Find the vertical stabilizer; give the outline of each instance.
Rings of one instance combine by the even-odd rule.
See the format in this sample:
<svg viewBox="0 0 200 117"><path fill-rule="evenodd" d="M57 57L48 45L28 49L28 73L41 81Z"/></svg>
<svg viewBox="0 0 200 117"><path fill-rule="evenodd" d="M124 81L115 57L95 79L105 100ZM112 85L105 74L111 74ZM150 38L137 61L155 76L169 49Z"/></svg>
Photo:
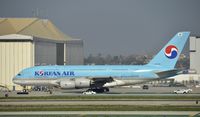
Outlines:
<svg viewBox="0 0 200 117"><path fill-rule="evenodd" d="M190 32L180 32L176 34L162 49L148 64L149 65L157 65L165 67L174 68L180 55L189 36Z"/></svg>

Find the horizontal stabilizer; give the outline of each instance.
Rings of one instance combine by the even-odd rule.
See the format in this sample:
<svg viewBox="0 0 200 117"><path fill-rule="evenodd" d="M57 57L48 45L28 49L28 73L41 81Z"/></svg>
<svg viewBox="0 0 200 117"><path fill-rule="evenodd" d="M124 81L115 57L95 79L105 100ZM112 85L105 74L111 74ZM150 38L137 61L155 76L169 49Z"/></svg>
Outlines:
<svg viewBox="0 0 200 117"><path fill-rule="evenodd" d="M171 70L159 72L155 73L160 77L158 78L165 78L174 76L178 74L179 70L175 69L174 69L172 70Z"/></svg>

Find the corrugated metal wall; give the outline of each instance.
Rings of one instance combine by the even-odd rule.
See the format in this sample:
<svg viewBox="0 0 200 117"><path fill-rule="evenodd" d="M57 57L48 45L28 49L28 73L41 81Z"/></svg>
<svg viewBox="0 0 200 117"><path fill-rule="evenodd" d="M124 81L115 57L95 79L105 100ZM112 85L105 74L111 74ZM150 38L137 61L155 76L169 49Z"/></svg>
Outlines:
<svg viewBox="0 0 200 117"><path fill-rule="evenodd" d="M12 78L20 71L25 68L33 66L33 56L32 58L33 52L33 46L31 42L19 41L12 42L8 41L9 42L4 41L6 42L0 42L0 78L0 85L2 85L8 87L9 89L13 89L13 85Z"/></svg>
<svg viewBox="0 0 200 117"><path fill-rule="evenodd" d="M35 65L55 65L57 64L56 47L56 43L50 42L36 41L35 44Z"/></svg>
<svg viewBox="0 0 200 117"><path fill-rule="evenodd" d="M200 59L200 38L192 37L190 37L190 69L195 69L199 75L200 72L200 61L199 63Z"/></svg>
<svg viewBox="0 0 200 117"><path fill-rule="evenodd" d="M73 65L80 65L84 64L84 63L83 59L84 61L83 48L83 40L78 40L78 39L76 40L67 40L66 47L66 64Z"/></svg>

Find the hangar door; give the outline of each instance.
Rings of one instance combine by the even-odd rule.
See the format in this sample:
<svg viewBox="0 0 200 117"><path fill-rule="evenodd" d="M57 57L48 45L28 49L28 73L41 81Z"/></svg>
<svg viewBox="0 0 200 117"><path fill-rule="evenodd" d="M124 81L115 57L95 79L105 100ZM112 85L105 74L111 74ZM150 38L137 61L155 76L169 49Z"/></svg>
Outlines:
<svg viewBox="0 0 200 117"><path fill-rule="evenodd" d="M56 47L57 53L56 51L57 56L56 60L58 61L56 61L57 65L64 65L64 43L58 43L57 42Z"/></svg>
<svg viewBox="0 0 200 117"><path fill-rule="evenodd" d="M51 42L37 41L35 43L35 63L36 67L38 65L56 65L56 43Z"/></svg>

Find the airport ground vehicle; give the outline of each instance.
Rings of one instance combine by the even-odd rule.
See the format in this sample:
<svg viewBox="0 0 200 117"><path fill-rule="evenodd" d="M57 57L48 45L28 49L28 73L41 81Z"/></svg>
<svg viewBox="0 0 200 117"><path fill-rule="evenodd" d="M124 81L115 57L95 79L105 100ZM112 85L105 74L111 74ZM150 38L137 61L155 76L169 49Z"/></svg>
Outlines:
<svg viewBox="0 0 200 117"><path fill-rule="evenodd" d="M92 91L86 91L82 93L88 95L92 94L96 94L96 92Z"/></svg>
<svg viewBox="0 0 200 117"><path fill-rule="evenodd" d="M174 93L179 94L186 94L192 92L192 89L177 89L179 90L175 90Z"/></svg>
<svg viewBox="0 0 200 117"><path fill-rule="evenodd" d="M194 90L191 89L184 89L186 90L190 93Z"/></svg>
<svg viewBox="0 0 200 117"><path fill-rule="evenodd" d="M194 87L199 88L200 88L200 85L197 85Z"/></svg>
<svg viewBox="0 0 200 117"><path fill-rule="evenodd" d="M175 90L174 93L177 94L185 94L189 92L184 89L177 89L179 90Z"/></svg>
<svg viewBox="0 0 200 117"><path fill-rule="evenodd" d="M160 51L148 64L144 65L84 65L62 66L37 66L28 68L23 70L16 75L13 79L13 83L23 86L44 86L57 87L63 89L73 89L88 88L95 92L108 92L110 87L120 86L124 86L140 84L155 80L159 80L167 78L176 75L180 71L175 68L175 66L180 55L189 36L190 32L178 32Z"/></svg>

